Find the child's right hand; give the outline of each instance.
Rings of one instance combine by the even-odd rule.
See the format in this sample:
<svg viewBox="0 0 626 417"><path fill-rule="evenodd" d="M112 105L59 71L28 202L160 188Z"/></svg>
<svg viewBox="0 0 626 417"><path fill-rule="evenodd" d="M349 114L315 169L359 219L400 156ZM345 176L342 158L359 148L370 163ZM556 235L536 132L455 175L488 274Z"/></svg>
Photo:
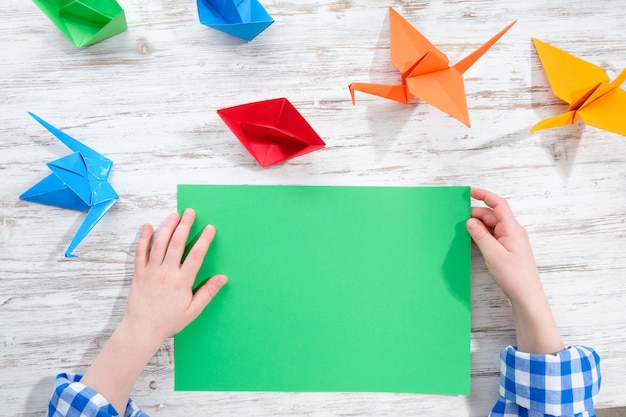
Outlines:
<svg viewBox="0 0 626 417"><path fill-rule="evenodd" d="M467 229L483 255L490 274L511 302L516 329L518 349L526 353L554 354L564 349L560 334L543 289L526 230L518 223L506 200L488 191L477 188L471 188L472 197L485 203L488 207L472 207L472 217L466 222Z"/></svg>
<svg viewBox="0 0 626 417"><path fill-rule="evenodd" d="M489 207L472 207L472 217L468 220L466 225L468 231L484 257L487 267L494 280L504 292L507 298L513 303L520 302L532 296L538 290L542 290L538 272L526 230L518 223L506 200L486 190L478 188L471 188L471 194L473 198L484 202Z"/></svg>

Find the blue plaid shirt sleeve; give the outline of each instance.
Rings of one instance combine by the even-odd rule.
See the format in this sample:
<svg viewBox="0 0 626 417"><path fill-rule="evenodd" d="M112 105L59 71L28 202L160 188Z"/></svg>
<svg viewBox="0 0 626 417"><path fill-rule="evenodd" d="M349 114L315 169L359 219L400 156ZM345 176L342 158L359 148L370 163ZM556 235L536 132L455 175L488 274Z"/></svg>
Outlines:
<svg viewBox="0 0 626 417"><path fill-rule="evenodd" d="M118 413L108 401L100 394L80 382L82 375L66 373L62 373L56 377L54 390L49 401L48 412L48 417L119 417ZM138 408L130 398L125 411L124 417L147 417L149 416Z"/></svg>
<svg viewBox="0 0 626 417"><path fill-rule="evenodd" d="M531 354L520 352L514 347L510 346L501 351L500 396L489 417L540 417L557 416L580 417L595 417L594 405L601 386L600 357L593 349L581 346L573 346L554 355Z"/></svg>

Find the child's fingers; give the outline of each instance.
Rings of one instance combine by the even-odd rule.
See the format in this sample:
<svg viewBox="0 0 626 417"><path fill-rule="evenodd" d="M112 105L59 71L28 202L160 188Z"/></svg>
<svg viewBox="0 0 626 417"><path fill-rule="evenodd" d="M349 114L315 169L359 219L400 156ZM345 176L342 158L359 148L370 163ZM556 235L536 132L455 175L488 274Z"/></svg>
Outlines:
<svg viewBox="0 0 626 417"><path fill-rule="evenodd" d="M168 246L173 233L180 220L180 216L176 213L172 213L167 218L155 236L150 254L150 261L159 265L162 263Z"/></svg>
<svg viewBox="0 0 626 417"><path fill-rule="evenodd" d="M139 274L145 268L149 260L150 244L151 239L153 234L153 229L152 225L148 224L144 224L142 227L136 248L135 257L135 269Z"/></svg>
<svg viewBox="0 0 626 417"><path fill-rule="evenodd" d="M467 230L486 260L492 259L497 256L504 248L490 232L488 231L486 226L478 219L474 218L470 218L466 223Z"/></svg>
<svg viewBox="0 0 626 417"><path fill-rule="evenodd" d="M163 263L169 264L173 266L180 266L182 257L188 237L196 215L194 209L186 209L180 221L174 231L167 247Z"/></svg>
<svg viewBox="0 0 626 417"><path fill-rule="evenodd" d="M216 275L203 285L196 291L190 304L188 310L192 320L196 318L199 315L228 280L226 276L222 275Z"/></svg>
<svg viewBox="0 0 626 417"><path fill-rule="evenodd" d="M214 226L210 225L205 227L200 236L189 252L181 268L183 275L190 278L190 285L192 285L205 257L211 243L212 242L216 232Z"/></svg>
<svg viewBox="0 0 626 417"><path fill-rule="evenodd" d="M490 229L494 229L498 222L496 217L491 208L483 207L471 207L471 217L481 220L482 223Z"/></svg>
<svg viewBox="0 0 626 417"><path fill-rule="evenodd" d="M473 187L471 190L471 196L476 199L484 202L487 206L491 207L497 220L501 222L513 222L518 223L507 201L503 198L493 193L483 189Z"/></svg>

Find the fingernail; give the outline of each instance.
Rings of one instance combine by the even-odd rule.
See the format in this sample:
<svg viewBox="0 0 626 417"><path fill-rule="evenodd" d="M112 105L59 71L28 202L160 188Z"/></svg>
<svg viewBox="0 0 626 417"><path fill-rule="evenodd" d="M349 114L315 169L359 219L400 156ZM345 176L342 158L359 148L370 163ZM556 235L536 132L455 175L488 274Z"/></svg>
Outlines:
<svg viewBox="0 0 626 417"><path fill-rule="evenodd" d="M188 208L184 210L184 215L187 216L192 215L194 214L194 210L190 208Z"/></svg>
<svg viewBox="0 0 626 417"><path fill-rule="evenodd" d="M218 283L220 286L220 287L222 286L228 282L228 278L225 276L224 275L220 275L219 277L218 275Z"/></svg>
<svg viewBox="0 0 626 417"><path fill-rule="evenodd" d="M206 226L205 229L206 232L213 231L215 231L215 227L212 225L210 224Z"/></svg>
<svg viewBox="0 0 626 417"><path fill-rule="evenodd" d="M472 218L470 218L467 222L466 224L468 229L475 229L478 225L478 223L476 219Z"/></svg>

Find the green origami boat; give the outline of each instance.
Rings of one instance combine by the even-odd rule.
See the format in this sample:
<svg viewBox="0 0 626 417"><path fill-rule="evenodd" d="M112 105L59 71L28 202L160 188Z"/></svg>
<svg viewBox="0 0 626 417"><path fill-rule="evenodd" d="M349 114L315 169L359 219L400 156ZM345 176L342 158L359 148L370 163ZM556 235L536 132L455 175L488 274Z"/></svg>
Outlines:
<svg viewBox="0 0 626 417"><path fill-rule="evenodd" d="M127 25L124 11L116 0L32 0L48 17L70 40L75 46L79 48L91 45L127 30Z"/></svg>

